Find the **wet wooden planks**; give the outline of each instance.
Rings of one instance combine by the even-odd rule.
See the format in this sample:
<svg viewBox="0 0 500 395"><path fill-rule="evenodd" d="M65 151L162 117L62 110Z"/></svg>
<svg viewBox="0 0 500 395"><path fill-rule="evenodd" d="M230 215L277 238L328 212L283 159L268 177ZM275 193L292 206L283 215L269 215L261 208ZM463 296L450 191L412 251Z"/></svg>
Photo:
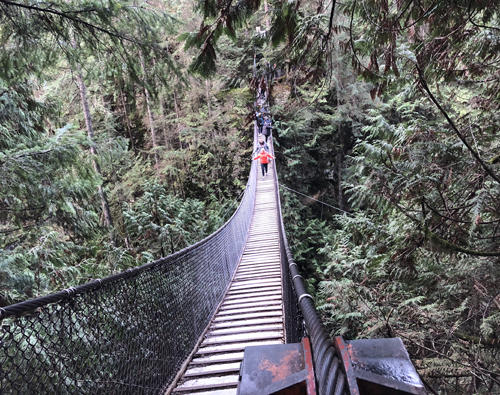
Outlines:
<svg viewBox="0 0 500 395"><path fill-rule="evenodd" d="M279 234L273 177L271 168L269 173L264 179L259 173L256 196L256 203L248 240L241 260L230 287L201 344L172 393L191 394L232 395L236 394L240 366L244 348L250 345L280 344L284 342L283 308L281 276Z"/></svg>

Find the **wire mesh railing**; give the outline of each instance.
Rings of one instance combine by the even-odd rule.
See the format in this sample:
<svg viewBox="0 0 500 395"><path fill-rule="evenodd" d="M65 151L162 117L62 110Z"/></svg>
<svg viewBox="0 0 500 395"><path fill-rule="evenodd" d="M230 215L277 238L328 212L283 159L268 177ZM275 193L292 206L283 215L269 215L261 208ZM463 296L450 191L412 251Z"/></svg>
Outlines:
<svg viewBox="0 0 500 395"><path fill-rule="evenodd" d="M246 189L239 207L230 219L217 231L203 240L174 254L143 266L100 280L43 297L0 308L0 393L28 394L49 393L81 393L104 394L124 393L145 394L159 393L167 387L199 339L226 291L243 251L255 203L256 177L256 164L253 163Z"/></svg>

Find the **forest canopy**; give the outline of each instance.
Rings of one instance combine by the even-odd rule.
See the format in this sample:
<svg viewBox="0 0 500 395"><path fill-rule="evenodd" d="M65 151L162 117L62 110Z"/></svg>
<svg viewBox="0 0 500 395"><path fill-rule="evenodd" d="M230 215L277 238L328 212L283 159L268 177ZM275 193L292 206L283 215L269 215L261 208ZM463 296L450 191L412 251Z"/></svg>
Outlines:
<svg viewBox="0 0 500 395"><path fill-rule="evenodd" d="M330 334L351 338L400 336L431 393L482 393L498 391L500 220L500 68L499 3L493 1L369 0L323 1L276 0L70 1L0 0L0 307L144 264L194 243L218 228L233 213L249 173L251 149L251 123L256 85L267 77L285 224L293 252Z"/></svg>

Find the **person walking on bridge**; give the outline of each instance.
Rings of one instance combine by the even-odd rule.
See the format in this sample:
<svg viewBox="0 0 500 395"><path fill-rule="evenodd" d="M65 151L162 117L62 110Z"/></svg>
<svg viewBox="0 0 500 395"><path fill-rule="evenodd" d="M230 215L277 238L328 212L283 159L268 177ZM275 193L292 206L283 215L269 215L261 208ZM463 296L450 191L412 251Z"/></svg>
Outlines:
<svg viewBox="0 0 500 395"><path fill-rule="evenodd" d="M265 138L266 144L271 133L272 125L271 126L271 121L268 116L266 116L263 122L262 134L266 137Z"/></svg>
<svg viewBox="0 0 500 395"><path fill-rule="evenodd" d="M264 141L264 137L263 135L259 135L259 138L257 148L254 150L253 155L259 154L262 148L266 150L264 151L270 152L269 145Z"/></svg>
<svg viewBox="0 0 500 395"><path fill-rule="evenodd" d="M270 160L270 159L274 159L274 156L269 153L263 148L262 148L259 154L252 159L255 160L260 159L260 163L262 172L263 179L267 174L268 170L268 164Z"/></svg>
<svg viewBox="0 0 500 395"><path fill-rule="evenodd" d="M256 116L257 123L258 129L258 133L261 134L262 134L263 126L264 122L264 118L262 113L260 112L258 112Z"/></svg>

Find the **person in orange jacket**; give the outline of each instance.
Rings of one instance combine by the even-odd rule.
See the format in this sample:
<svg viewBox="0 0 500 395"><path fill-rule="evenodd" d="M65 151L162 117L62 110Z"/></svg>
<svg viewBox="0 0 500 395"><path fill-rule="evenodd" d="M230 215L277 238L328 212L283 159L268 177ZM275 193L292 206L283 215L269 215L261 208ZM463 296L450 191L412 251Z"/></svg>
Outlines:
<svg viewBox="0 0 500 395"><path fill-rule="evenodd" d="M267 174L268 168L268 164L270 159L274 159L274 156L269 153L263 148L262 148L259 154L252 159L255 160L260 159L260 161L262 172L263 178Z"/></svg>

